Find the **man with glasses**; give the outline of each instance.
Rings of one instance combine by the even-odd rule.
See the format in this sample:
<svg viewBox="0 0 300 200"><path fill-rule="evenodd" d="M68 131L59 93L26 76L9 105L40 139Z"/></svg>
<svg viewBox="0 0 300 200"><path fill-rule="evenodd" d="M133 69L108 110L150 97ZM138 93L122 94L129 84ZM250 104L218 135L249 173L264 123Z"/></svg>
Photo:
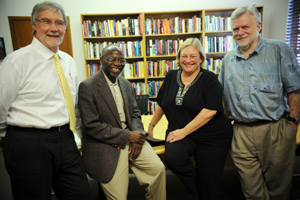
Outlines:
<svg viewBox="0 0 300 200"><path fill-rule="evenodd" d="M102 56L100 60L102 67L99 72L82 82L79 87L78 100L79 109L82 122L84 128L82 140L83 157L87 172L91 178L95 179L100 182L105 194L108 199L126 200L127 196L129 177L129 166L135 174L140 184L146 188L146 199L161 200L166 199L165 176L165 167L161 161L147 141L145 141L146 136L138 107L135 98L135 94L131 83L119 75L124 68L125 62L123 53L119 46L109 45L103 49Z"/></svg>
<svg viewBox="0 0 300 200"><path fill-rule="evenodd" d="M77 89L77 71L75 63L72 57L58 49L62 42L66 29L67 21L64 10L59 4L52 2L43 2L35 5L33 9L31 18L34 38L31 44L10 54L5 58L0 67L0 133L3 137L3 152L6 168L11 180L13 199L28 199L32 200L51 199L51 189L52 187L57 198L62 199L82 200L90 199L90 190L83 162L74 140L76 121L74 105Z"/></svg>
<svg viewBox="0 0 300 200"><path fill-rule="evenodd" d="M299 116L300 106L300 68L295 55L291 48L282 41L270 39L266 39L259 36L261 28L261 23L258 11L255 6L243 6L236 9L231 16L231 25L233 32L233 37L238 47L234 50L227 53L222 62L220 73L218 77L223 87L223 93L225 113L229 119L234 120L233 131L233 138L231 146L231 157L238 170L240 177L242 189L246 199L261 200L288 200L291 198L292 178L294 167L296 136L297 131L300 120Z"/></svg>

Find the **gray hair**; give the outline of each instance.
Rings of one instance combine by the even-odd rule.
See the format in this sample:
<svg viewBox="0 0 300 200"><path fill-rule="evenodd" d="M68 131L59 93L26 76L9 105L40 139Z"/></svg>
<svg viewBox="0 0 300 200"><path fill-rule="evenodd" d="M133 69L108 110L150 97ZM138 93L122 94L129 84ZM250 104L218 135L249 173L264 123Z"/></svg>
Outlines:
<svg viewBox="0 0 300 200"><path fill-rule="evenodd" d="M231 16L231 26L233 29L233 23L235 19L240 17L242 15L246 13L251 13L253 16L254 21L256 25L260 22L261 22L260 19L260 14L256 7L253 5L249 6L243 6L238 8L234 10Z"/></svg>
<svg viewBox="0 0 300 200"><path fill-rule="evenodd" d="M60 12L62 13L65 26L67 26L68 23L67 18L65 14L65 12L62 6L59 4L55 2L49 1L44 1L46 2L42 2L38 3L33 7L31 15L31 24L34 25L34 24L36 25L38 21L37 21L39 16L39 12L46 10L49 10L47 9L57 12L61 11ZM32 35L35 36L36 32L37 31L33 30Z"/></svg>
<svg viewBox="0 0 300 200"><path fill-rule="evenodd" d="M110 45L109 45L105 47L104 48L102 52L102 57L106 57L107 53L113 51L113 50L117 50L121 52L123 56L123 52L120 46L112 44Z"/></svg>
<svg viewBox="0 0 300 200"><path fill-rule="evenodd" d="M193 46L199 53L201 59L202 57L202 64L201 62L200 67L202 67L202 65L205 61L206 59L206 55L201 44L200 40L197 38L187 38L182 44L180 47L176 56L176 65L179 66L180 66L180 56L181 52L184 48L188 46Z"/></svg>

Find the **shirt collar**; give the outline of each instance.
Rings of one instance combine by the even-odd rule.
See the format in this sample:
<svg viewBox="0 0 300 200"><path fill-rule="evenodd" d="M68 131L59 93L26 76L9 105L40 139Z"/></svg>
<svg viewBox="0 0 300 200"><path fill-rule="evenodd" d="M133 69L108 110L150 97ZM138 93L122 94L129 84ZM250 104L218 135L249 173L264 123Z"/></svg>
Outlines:
<svg viewBox="0 0 300 200"><path fill-rule="evenodd" d="M102 70L105 78L109 86L114 86L118 85L118 77L116 77L116 82L114 83L112 83L106 75L104 71Z"/></svg>
<svg viewBox="0 0 300 200"><path fill-rule="evenodd" d="M35 37L34 36L32 43L32 45L37 52L41 56L46 60L48 60L52 58L54 54L56 54L60 57L58 58L63 58L63 55L61 51L59 50L55 53L48 48L43 44Z"/></svg>

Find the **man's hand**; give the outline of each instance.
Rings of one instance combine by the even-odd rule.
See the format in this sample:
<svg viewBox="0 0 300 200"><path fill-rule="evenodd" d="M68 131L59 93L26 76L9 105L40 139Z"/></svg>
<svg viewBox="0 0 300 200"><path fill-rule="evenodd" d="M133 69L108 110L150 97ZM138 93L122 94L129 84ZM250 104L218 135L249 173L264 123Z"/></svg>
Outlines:
<svg viewBox="0 0 300 200"><path fill-rule="evenodd" d="M142 148L142 145L137 143L130 143L129 150L130 160L133 161L138 157L141 152Z"/></svg>
<svg viewBox="0 0 300 200"><path fill-rule="evenodd" d="M130 137L129 136L129 141L132 143L137 143L141 145L143 145L143 144L145 141L146 137L146 133L141 131L132 131Z"/></svg>

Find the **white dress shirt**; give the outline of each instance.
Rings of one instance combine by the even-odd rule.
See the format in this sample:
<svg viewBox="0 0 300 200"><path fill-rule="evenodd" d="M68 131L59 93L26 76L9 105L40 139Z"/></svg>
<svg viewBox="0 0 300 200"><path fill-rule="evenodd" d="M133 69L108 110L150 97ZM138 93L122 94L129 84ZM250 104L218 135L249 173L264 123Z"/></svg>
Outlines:
<svg viewBox="0 0 300 200"><path fill-rule="evenodd" d="M54 53L34 37L31 44L12 53L6 57L0 66L0 136L5 136L7 125L12 125L22 127L31 127L45 129L63 125L69 123L69 115L58 74L55 65ZM77 84L77 71L75 62L73 58L67 54L58 50L57 52L63 70L70 87L73 97L74 104L76 104Z"/></svg>

